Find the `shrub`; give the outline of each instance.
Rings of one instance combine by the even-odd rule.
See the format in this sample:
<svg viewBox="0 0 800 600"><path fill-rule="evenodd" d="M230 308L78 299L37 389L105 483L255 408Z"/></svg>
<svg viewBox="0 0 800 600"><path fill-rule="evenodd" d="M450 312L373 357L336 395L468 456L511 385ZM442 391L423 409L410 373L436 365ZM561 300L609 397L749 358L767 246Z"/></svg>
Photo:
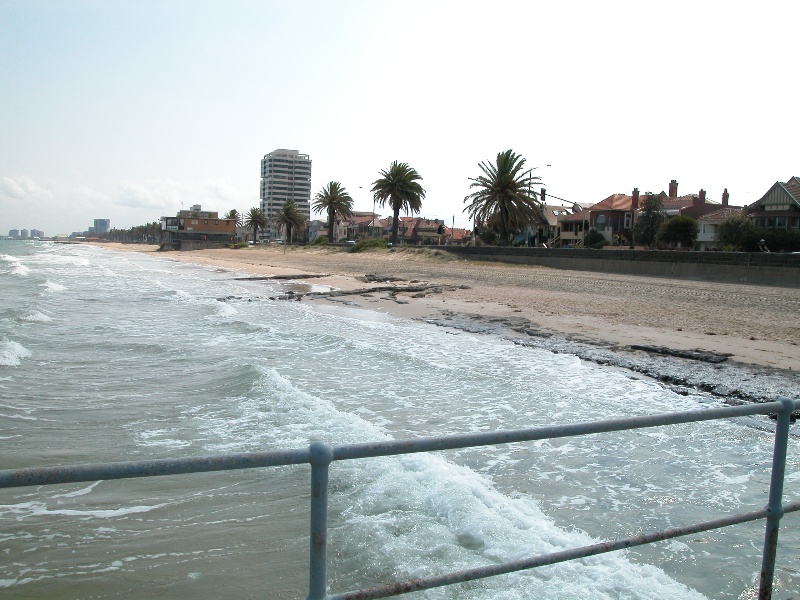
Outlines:
<svg viewBox="0 0 800 600"><path fill-rule="evenodd" d="M328 245L329 241L327 235L319 235L314 241L309 244L309 245L314 246L321 246Z"/></svg>
<svg viewBox="0 0 800 600"><path fill-rule="evenodd" d="M688 216L676 216L661 224L658 230L656 238L659 243L667 245L679 245L683 248L692 248L697 237L698 233L697 221L693 218Z"/></svg>
<svg viewBox="0 0 800 600"><path fill-rule="evenodd" d="M375 248L382 249L387 249L387 243L384 239L380 238L367 238L358 241L350 248L349 252L358 252Z"/></svg>
<svg viewBox="0 0 800 600"><path fill-rule="evenodd" d="M604 236L597 231L592 228L586 235L584 239L584 247L588 248L599 249L603 248L608 243Z"/></svg>
<svg viewBox="0 0 800 600"><path fill-rule="evenodd" d="M750 219L742 215L735 215L724 220L717 226L716 239L722 247L731 247L739 251L756 251L760 237L760 233Z"/></svg>

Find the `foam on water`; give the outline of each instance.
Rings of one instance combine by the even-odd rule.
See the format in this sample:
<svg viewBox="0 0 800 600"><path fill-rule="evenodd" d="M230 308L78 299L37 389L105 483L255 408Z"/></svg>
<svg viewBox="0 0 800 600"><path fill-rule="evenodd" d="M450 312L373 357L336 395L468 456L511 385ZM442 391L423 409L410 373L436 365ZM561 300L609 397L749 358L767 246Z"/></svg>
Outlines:
<svg viewBox="0 0 800 600"><path fill-rule="evenodd" d="M31 352L15 341L4 338L0 340L0 366L15 367L20 365L23 358L31 357Z"/></svg>
<svg viewBox="0 0 800 600"><path fill-rule="evenodd" d="M126 506L121 508L106 510L80 510L60 508L53 509L48 507L45 502L30 501L12 505L0 505L0 519L10 513L18 519L29 517L52 516L57 515L105 519L135 514L146 513L167 506L167 504Z"/></svg>
<svg viewBox="0 0 800 600"><path fill-rule="evenodd" d="M336 522L335 568L339 589L347 589L361 582L428 576L447 570L465 569L591 543L591 537L578 532L567 532L555 526L529 497L512 498L497 491L491 481L465 466L456 465L438 455L415 455L337 463L331 476L334 493L347 499ZM238 417L225 413L203 421L219 442L218 450L241 451L266 444L286 448L303 447L313 438L339 444L391 439L381 427L354 414L339 412L332 403L305 393L274 369L265 369L255 400L238 403ZM644 598L699 598L703 596L670 579L656 567L634 565L619 553L580 564L491 580L477 585L466 597L463 591L434 592L431 597L526 598L534 591L539 598L577 598L580 590L592 589L592 598L616 598L626 594ZM648 590L640 594L643 581ZM373 557L365 564L363 556ZM267 429L258 424L271 423Z"/></svg>
<svg viewBox="0 0 800 600"><path fill-rule="evenodd" d="M224 281L217 271L144 255L122 255L84 246L59 248L71 259L37 266L29 278L15 278L0 325L0 339L34 356L0 379L6 401L0 423L16 435L4 441L4 458L15 466L189 456L303 447L316 438L336 444L524 427L699 408L711 399L701 394L680 397L653 381L491 338L439 329L353 309L266 300L280 284ZM428 454L333 463L331 472L330 557L331 588L338 591L520 558L541 552L699 520L762 503L772 435L767 431L730 422L713 423ZM93 581L121 595L132 592L125 582L137 580L148 592L192 583L175 596L211 599L231 589L263 590L265 569L271 592L290 571L300 579L279 597L301 597L307 556L308 469L299 467L19 489L4 497L6 512L0 515L14 562L0 566L0 579L13 585L65 585ZM427 598L696 598L685 583L715 597L736 598L749 585L760 554L755 534L730 531L700 535L641 551L615 554L420 594ZM800 490L797 439L792 439L786 493ZM46 280L64 287L57 296L29 293ZM50 317L59 327L19 324L38 314ZM797 546L796 532L781 533L789 554ZM793 589L790 569L780 571L782 589ZM44 370L51 385L40 386ZM111 283L105 268L118 274Z"/></svg>
<svg viewBox="0 0 800 600"><path fill-rule="evenodd" d="M46 291L51 292L62 292L67 288L63 285L49 280L43 283L42 286Z"/></svg>
<svg viewBox="0 0 800 600"><path fill-rule="evenodd" d="M43 323L52 322L52 318L43 313L39 311L33 313L25 316L20 319L28 322L34 322Z"/></svg>

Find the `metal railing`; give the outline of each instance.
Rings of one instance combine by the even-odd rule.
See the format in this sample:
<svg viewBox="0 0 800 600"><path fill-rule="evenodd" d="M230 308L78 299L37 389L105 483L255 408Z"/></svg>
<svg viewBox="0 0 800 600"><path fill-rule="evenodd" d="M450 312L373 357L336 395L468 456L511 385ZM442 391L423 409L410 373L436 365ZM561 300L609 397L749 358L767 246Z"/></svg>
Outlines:
<svg viewBox="0 0 800 600"><path fill-rule="evenodd" d="M306 600L356 600L388 597L568 561L756 520L767 519L759 586L759 600L771 599L780 519L784 514L800 510L800 501L782 504L790 422L793 411L800 409L800 402L783 398L775 402L563 425L513 430L334 446L316 441L306 449L233 454L215 456L4 470L0 471L0 488L67 483L266 467L307 463L311 465L311 501L309 592ZM439 576L402 581L371 588L330 595L327 591L327 543L328 479L330 464L337 461L568 437L755 415L777 414L777 419L769 493L766 508L702 522L532 557L512 562L459 571Z"/></svg>

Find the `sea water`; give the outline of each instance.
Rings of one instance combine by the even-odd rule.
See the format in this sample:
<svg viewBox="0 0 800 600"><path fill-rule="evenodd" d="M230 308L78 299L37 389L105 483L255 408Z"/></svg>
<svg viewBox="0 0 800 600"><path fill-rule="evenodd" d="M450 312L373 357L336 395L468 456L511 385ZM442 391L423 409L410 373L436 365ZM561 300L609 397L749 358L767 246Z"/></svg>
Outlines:
<svg viewBox="0 0 800 600"><path fill-rule="evenodd" d="M169 260L169 255L122 253L89 246L0 240L0 439L3 468L190 456L306 447L314 439L336 444L526 427L703 408L717 402L701 393L682 397L656 382L619 370L581 362L577 357L516 346L498 337L468 334L346 306L269 300L283 290L277 282L234 281L235 272ZM334 463L331 469L328 573L332 592L492 564L759 508L766 504L774 426L767 418L757 417L546 441ZM303 466L0 490L0 594L9 598L303 598L307 592L309 467ZM764 524L760 522L690 536L636 549L411 595L428 598L752 598L759 572ZM782 519L775 599L800 594L800 524L794 514ZM790 442L785 497L800 496L800 441L794 430Z"/></svg>

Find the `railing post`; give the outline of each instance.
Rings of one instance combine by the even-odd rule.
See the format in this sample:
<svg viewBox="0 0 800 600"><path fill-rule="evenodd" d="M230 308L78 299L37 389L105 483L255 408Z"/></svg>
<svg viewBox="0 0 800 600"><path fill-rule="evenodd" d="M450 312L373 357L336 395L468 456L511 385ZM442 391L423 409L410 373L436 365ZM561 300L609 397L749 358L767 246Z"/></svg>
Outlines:
<svg viewBox="0 0 800 600"><path fill-rule="evenodd" d="M327 523L328 501L328 484L329 466L333 457L333 449L330 445L320 442L313 442L310 446L311 480L310 532L309 593L306 600L321 600L327 595Z"/></svg>
<svg viewBox="0 0 800 600"><path fill-rule="evenodd" d="M771 600L777 549L779 522L784 513L782 505L782 499L789 432L791 414L794 408L794 403L786 397L778 400L783 404L783 408L778 414L775 437L772 469L768 503L766 508L768 512L760 577L759 592L758 600Z"/></svg>

